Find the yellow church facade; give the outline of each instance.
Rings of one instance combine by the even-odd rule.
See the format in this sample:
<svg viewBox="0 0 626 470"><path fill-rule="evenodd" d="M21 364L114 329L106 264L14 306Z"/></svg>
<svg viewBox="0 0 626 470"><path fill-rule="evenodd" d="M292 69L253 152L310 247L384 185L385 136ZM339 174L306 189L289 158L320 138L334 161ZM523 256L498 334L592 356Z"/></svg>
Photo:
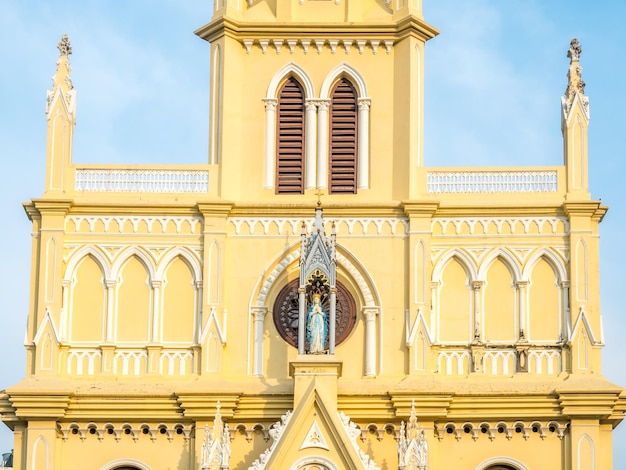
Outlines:
<svg viewBox="0 0 626 470"><path fill-rule="evenodd" d="M602 377L601 350L604 345L599 290L599 225L608 208L589 193L587 142L589 108L580 69L581 47L575 39L569 46L568 86L561 100L564 164L555 167L449 168L424 166L423 144L425 44L439 32L422 18L422 0L216 0L213 20L195 33L210 44L211 76L208 164L204 165L80 165L71 160L77 96L71 80L69 38L61 38L56 73L47 103L48 133L44 195L23 205L33 227L26 377L0 394L1 419L14 431L14 468L22 470L94 468L100 470L264 469L281 470L436 470L449 468L475 470L612 469L612 430L624 419L626 392Z"/></svg>

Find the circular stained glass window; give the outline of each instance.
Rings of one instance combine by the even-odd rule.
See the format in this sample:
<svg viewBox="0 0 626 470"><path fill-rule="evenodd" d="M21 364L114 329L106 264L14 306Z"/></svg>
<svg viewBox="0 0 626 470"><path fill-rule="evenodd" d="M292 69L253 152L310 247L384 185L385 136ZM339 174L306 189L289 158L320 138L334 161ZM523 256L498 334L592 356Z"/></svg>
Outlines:
<svg viewBox="0 0 626 470"><path fill-rule="evenodd" d="M291 345L297 348L298 340L299 309L298 292L299 280L295 279L287 284L279 293L274 304L273 313L274 323L281 337ZM337 281L336 304L336 329L335 344L338 345L345 341L353 329L356 323L356 305L353 297L343 284ZM307 287L306 297L307 301L307 308L312 302L312 294L318 291L321 295L321 303L326 312L330 313L330 299L328 286L323 283ZM305 339L305 349L309 349Z"/></svg>

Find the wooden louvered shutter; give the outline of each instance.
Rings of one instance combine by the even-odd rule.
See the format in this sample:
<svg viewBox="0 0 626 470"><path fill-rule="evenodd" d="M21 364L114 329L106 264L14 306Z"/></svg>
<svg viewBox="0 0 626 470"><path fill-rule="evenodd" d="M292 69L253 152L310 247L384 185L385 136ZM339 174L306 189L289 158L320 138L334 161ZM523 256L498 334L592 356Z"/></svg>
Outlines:
<svg viewBox="0 0 626 470"><path fill-rule="evenodd" d="M357 120L358 112L357 93L351 82L346 79L341 79L335 86L331 95L330 118L330 154L329 185L330 193L356 193L357 185Z"/></svg>
<svg viewBox="0 0 626 470"><path fill-rule="evenodd" d="M276 193L303 193L304 187L304 127L305 109L304 92L299 82L293 78L289 78L280 90L278 98L277 121L277 131L276 182Z"/></svg>

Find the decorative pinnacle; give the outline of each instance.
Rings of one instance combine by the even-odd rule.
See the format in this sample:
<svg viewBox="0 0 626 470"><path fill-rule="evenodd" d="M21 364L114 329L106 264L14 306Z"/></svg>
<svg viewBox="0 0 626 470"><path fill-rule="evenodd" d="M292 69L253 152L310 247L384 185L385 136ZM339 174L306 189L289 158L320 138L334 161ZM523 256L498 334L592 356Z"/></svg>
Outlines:
<svg viewBox="0 0 626 470"><path fill-rule="evenodd" d="M582 52L582 48L579 44L579 42L577 38L573 38L570 43L570 47L567 53L567 57L570 58L571 62L578 61L579 61L580 55Z"/></svg>
<svg viewBox="0 0 626 470"><path fill-rule="evenodd" d="M72 49L70 44L68 35L67 34L63 34L57 46L62 56L67 56L71 54L72 54Z"/></svg>
<svg viewBox="0 0 626 470"><path fill-rule="evenodd" d="M583 104L586 112L588 107L588 101L584 95L586 85L582 78L582 67L579 62L582 51L582 47L579 43L577 38L572 38L569 49L567 53L567 57L570 58L570 66L567 74L568 82L564 98L565 111L569 114L576 93L580 94L583 100Z"/></svg>

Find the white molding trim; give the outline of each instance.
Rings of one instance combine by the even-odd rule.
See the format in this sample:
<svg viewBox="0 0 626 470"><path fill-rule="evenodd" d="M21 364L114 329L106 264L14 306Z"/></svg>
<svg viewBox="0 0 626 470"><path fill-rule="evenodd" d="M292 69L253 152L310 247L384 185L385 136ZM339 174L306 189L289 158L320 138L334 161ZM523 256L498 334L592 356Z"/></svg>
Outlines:
<svg viewBox="0 0 626 470"><path fill-rule="evenodd" d="M499 464L510 465L515 467L519 470L530 470L520 462L514 459L507 457L494 457L481 462L477 467L476 465L475 470L484 470L488 468L488 466Z"/></svg>
<svg viewBox="0 0 626 470"><path fill-rule="evenodd" d="M108 463L102 466L100 470L114 470L118 467L125 465L131 465L136 467L140 470L152 470L150 467L136 460L132 459L118 459Z"/></svg>
<svg viewBox="0 0 626 470"><path fill-rule="evenodd" d="M284 79L291 75L292 75L299 79L304 88L305 94L305 99L313 99L315 96L313 84L308 74L299 66L293 62L290 62L279 69L270 81L266 95L266 99L275 99L279 97L277 95L279 86Z"/></svg>

